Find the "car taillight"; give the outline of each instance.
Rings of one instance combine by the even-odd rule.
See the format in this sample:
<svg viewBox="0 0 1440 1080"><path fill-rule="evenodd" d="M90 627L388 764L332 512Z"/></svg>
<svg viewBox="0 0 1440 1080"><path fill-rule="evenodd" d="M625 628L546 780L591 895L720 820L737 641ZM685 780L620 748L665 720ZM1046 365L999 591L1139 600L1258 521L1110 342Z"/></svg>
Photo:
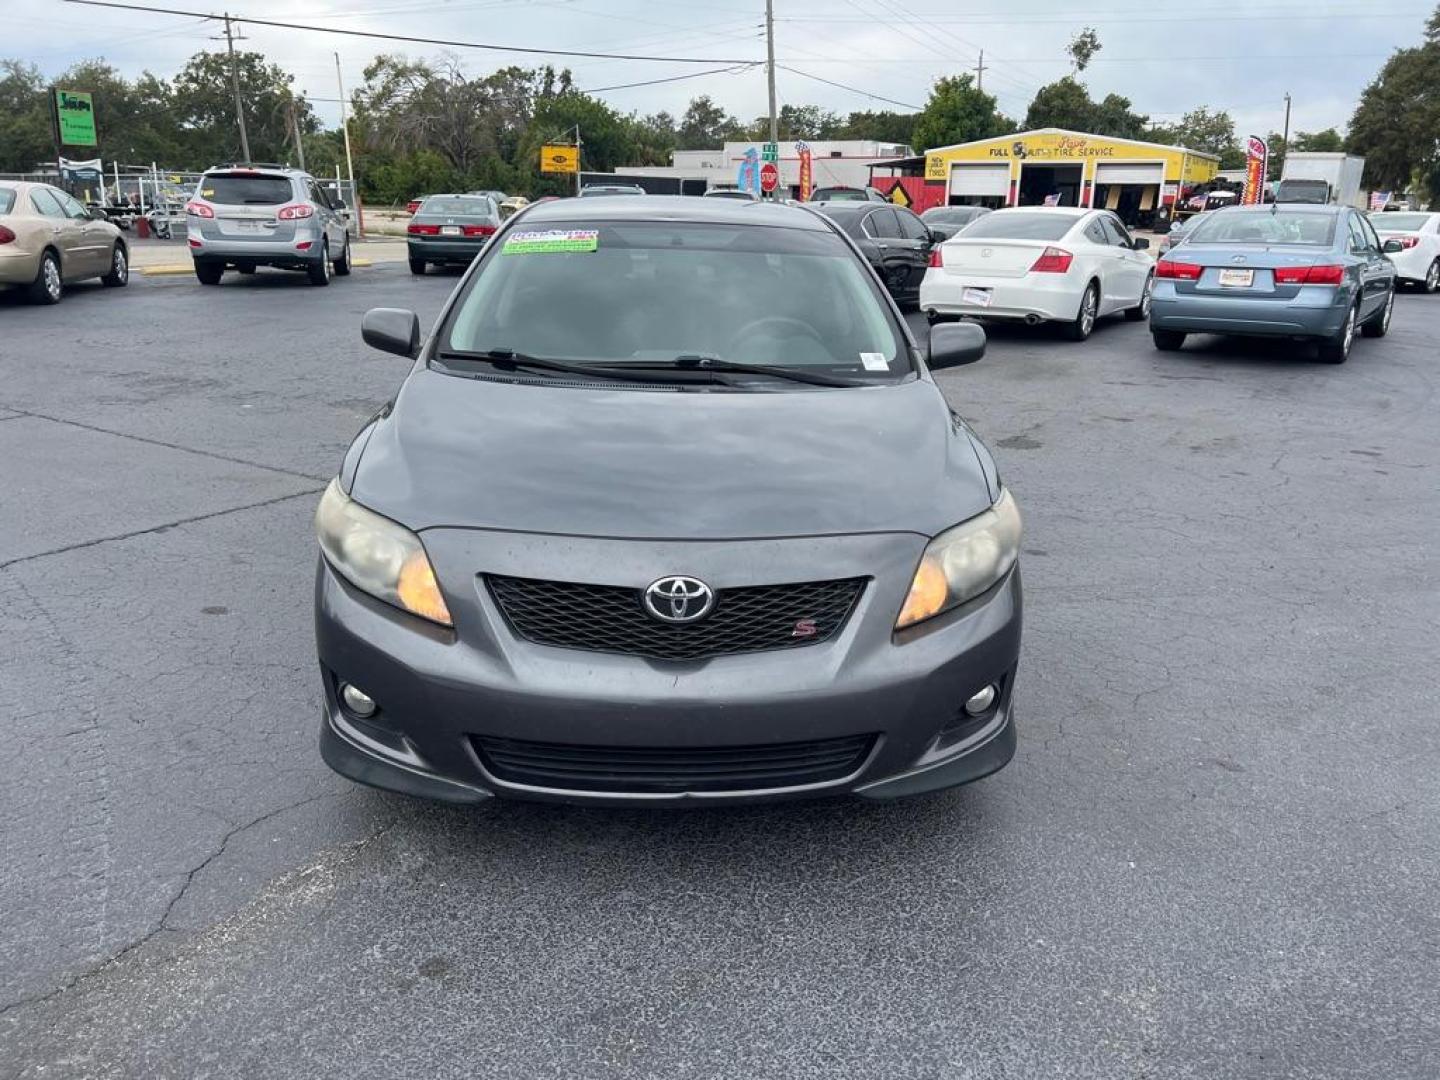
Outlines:
<svg viewBox="0 0 1440 1080"><path fill-rule="evenodd" d="M281 208L277 215L278 220L294 220L308 218L312 216L314 212L312 207L308 204L295 204Z"/></svg>
<svg viewBox="0 0 1440 1080"><path fill-rule="evenodd" d="M422 224L410 223L407 227L407 233L415 235L438 235L440 231L440 226L432 224Z"/></svg>
<svg viewBox="0 0 1440 1080"><path fill-rule="evenodd" d="M462 227L464 236L488 236L493 235L496 231L495 226L483 225L466 225Z"/></svg>
<svg viewBox="0 0 1440 1080"><path fill-rule="evenodd" d="M1197 264L1180 262L1164 259L1157 261L1155 273L1156 279L1199 280L1202 274L1202 267Z"/></svg>
<svg viewBox="0 0 1440 1080"><path fill-rule="evenodd" d="M195 201L191 201L186 203L185 213L202 218L213 219L215 215L213 209L209 206L203 203Z"/></svg>
<svg viewBox="0 0 1440 1080"><path fill-rule="evenodd" d="M1031 267L1029 272L1044 273L1067 273L1071 266L1073 259L1072 253L1056 247L1047 247Z"/></svg>
<svg viewBox="0 0 1440 1080"><path fill-rule="evenodd" d="M1302 285L1318 285L1337 286L1343 283L1345 274L1343 265L1319 265L1307 267L1282 267L1274 270L1275 284Z"/></svg>
<svg viewBox="0 0 1440 1080"><path fill-rule="evenodd" d="M7 244L15 241L16 235L12 230L0 224L0 244Z"/></svg>
<svg viewBox="0 0 1440 1080"><path fill-rule="evenodd" d="M931 268L943 268L942 254L940 247L936 246L931 249L929 256L928 266Z"/></svg>

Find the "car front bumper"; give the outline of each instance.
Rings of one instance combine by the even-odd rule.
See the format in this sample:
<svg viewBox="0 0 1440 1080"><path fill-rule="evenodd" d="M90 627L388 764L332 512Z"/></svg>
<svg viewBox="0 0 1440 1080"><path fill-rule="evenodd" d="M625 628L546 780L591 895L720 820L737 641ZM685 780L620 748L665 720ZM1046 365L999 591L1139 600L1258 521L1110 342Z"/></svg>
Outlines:
<svg viewBox="0 0 1440 1080"><path fill-rule="evenodd" d="M1292 299L1256 299L1235 295L1179 293L1172 281L1161 280L1155 283L1150 310L1150 329L1190 333L1328 338L1337 335L1355 298L1352 290L1323 286L1305 286Z"/></svg>
<svg viewBox="0 0 1440 1080"><path fill-rule="evenodd" d="M1086 282L1078 278L1071 280L1068 274L1031 274L1021 278L1002 278L933 269L927 272L920 289L919 305L922 310L944 316L966 316L990 319L1022 319L1069 322L1077 317ZM965 293L968 288L987 291L990 301L988 305L966 302Z"/></svg>
<svg viewBox="0 0 1440 1080"><path fill-rule="evenodd" d="M361 783L446 801L475 802L492 796L589 804L670 805L772 801L839 794L884 799L937 790L978 779L1002 767L1014 753L1013 691L1021 634L1021 586L1018 566L988 593L958 609L895 636L890 628L924 543L919 537L906 549L883 551L896 537L844 537L855 563L879 555L875 572L845 626L829 641L797 648L676 662L541 646L518 638L506 622L483 580L473 574L449 575L456 543L436 542L435 530L423 535L456 620L456 632L405 615L355 590L321 559L315 591L316 633L324 696L321 750L331 768ZM811 784L710 789L580 790L568 786L517 782L494 775L477 739L517 740L590 750L745 750L864 735L870 747L846 775ZM380 710L366 722L342 707L337 689L348 680L373 698ZM808 544L791 540L765 543L780 580L797 580L786 570ZM992 683L1000 688L994 705L978 718L964 714L963 702ZM596 549L652 546L613 541L575 541ZM705 574L704 557L685 564Z"/></svg>

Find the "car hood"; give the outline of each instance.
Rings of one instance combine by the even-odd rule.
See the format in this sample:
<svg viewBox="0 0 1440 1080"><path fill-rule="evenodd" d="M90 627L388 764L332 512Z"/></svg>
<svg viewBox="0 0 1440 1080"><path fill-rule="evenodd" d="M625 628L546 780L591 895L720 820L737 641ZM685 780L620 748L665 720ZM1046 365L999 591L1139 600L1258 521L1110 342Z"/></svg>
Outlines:
<svg viewBox="0 0 1440 1080"><path fill-rule="evenodd" d="M993 500L971 436L928 379L864 389L764 392L657 392L586 385L561 387L466 379L419 368L406 380L392 408L368 430L349 491L359 502L416 530L445 526L603 537L713 539L908 531L931 535L984 510Z"/></svg>

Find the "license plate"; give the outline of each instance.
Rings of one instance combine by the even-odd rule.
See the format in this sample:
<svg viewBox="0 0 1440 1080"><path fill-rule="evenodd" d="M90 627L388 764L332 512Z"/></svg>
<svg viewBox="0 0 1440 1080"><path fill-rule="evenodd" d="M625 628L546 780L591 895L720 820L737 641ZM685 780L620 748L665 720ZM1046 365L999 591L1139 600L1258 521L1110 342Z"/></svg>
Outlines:
<svg viewBox="0 0 1440 1080"><path fill-rule="evenodd" d="M1251 287L1253 283L1254 269L1222 269L1219 274L1219 285L1223 287Z"/></svg>
<svg viewBox="0 0 1440 1080"><path fill-rule="evenodd" d="M441 234L448 236L456 236L461 235L462 231L461 227L457 226L443 226L441 229Z"/></svg>
<svg viewBox="0 0 1440 1080"><path fill-rule="evenodd" d="M991 289L985 288L965 287L962 293L962 303L984 307L990 306L992 299Z"/></svg>
<svg viewBox="0 0 1440 1080"><path fill-rule="evenodd" d="M238 220L232 223L236 231L241 232L257 233L261 231L262 223L256 220Z"/></svg>

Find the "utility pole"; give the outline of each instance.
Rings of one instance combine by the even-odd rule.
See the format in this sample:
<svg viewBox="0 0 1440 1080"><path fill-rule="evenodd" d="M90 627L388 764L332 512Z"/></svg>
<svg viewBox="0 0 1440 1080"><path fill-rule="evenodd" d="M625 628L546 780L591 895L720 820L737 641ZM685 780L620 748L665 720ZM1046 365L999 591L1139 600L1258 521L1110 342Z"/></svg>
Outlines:
<svg viewBox="0 0 1440 1080"><path fill-rule="evenodd" d="M984 51L982 47L979 52L979 56L976 68L976 87L978 92L983 92L983 72L988 69L984 62Z"/></svg>
<svg viewBox="0 0 1440 1080"><path fill-rule="evenodd" d="M1290 124L1291 108L1292 100L1291 95L1288 91L1284 96L1285 104L1285 115L1282 138L1283 155L1281 161L1281 166L1283 171L1283 166L1284 158L1288 156L1289 149L1288 142L1288 136Z"/></svg>
<svg viewBox="0 0 1440 1080"><path fill-rule="evenodd" d="M363 213L355 180L351 143L348 126L348 116L339 53L334 52L337 76L337 87L339 96L342 126L346 156L346 162L352 200L357 217L357 225L360 236L364 237Z"/></svg>
<svg viewBox="0 0 1440 1080"><path fill-rule="evenodd" d="M773 15L773 0L766 0L767 73L768 81L769 125L769 141L778 147L778 123L776 103Z"/></svg>
<svg viewBox="0 0 1440 1080"><path fill-rule="evenodd" d="M581 163L580 159L581 151L581 137L579 124L575 128L576 166L576 197L580 196L582 187L581 180Z"/></svg>
<svg viewBox="0 0 1440 1080"><path fill-rule="evenodd" d="M243 109L236 58L233 44L236 37L244 40L243 36L232 33L231 17L226 12L223 16L225 23L225 37L229 59L230 74L237 122L239 130L243 160L249 162L251 157Z"/></svg>
<svg viewBox="0 0 1440 1080"><path fill-rule="evenodd" d="M298 118L294 96L287 95L287 104L290 127L297 154L300 171L307 171L306 166L302 133Z"/></svg>

